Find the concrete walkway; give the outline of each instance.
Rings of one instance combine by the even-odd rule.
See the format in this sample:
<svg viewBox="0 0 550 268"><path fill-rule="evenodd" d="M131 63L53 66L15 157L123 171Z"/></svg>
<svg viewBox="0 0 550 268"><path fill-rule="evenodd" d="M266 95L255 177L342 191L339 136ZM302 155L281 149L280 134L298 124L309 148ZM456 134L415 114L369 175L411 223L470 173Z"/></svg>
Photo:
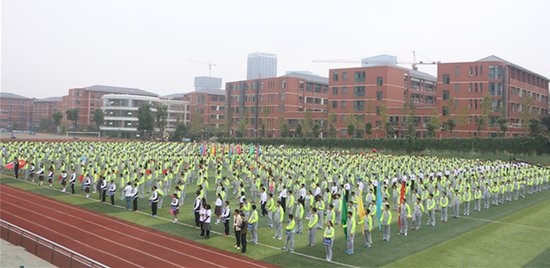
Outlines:
<svg viewBox="0 0 550 268"><path fill-rule="evenodd" d="M12 244L0 238L0 267L27 267L46 268L55 267L50 263L28 252L23 248Z"/></svg>

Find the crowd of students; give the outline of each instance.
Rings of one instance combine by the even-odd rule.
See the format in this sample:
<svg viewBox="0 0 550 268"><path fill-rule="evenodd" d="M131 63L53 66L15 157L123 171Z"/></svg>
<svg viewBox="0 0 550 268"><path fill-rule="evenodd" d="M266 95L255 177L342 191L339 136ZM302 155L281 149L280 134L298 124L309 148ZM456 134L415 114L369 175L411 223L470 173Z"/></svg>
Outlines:
<svg viewBox="0 0 550 268"><path fill-rule="evenodd" d="M377 224L381 225L383 242L391 240L392 209L399 217L398 234L408 236L410 230L420 230L425 215L427 226L436 227L435 211L440 211L440 223L448 222L448 209L452 210L452 217L468 216L471 212L498 206L550 188L550 173L547 169L523 163L513 163L467 159L441 159L430 157L351 153L342 151L235 144L199 144L136 142L121 143L79 142L13 142L2 146L3 159L13 159L14 176L19 178L19 159L25 159L26 165L22 167L24 179L52 188L57 175L64 193L68 184L73 195L76 191L75 185L80 186L88 199L93 192L99 193L98 198L104 203L108 195L110 204L114 206L118 184L121 201L125 200L126 210L138 210L138 200L147 196L153 218L163 206L165 195L171 198L169 209L175 223L188 192L195 194L192 206L195 226L201 230L200 237L210 238L211 223L223 224L224 235L229 236L232 228L235 238L235 248L246 253L248 243L259 244L258 231L260 227L273 229L273 239L284 240L282 249L293 253L295 236L307 232L308 246L314 246L318 238L317 230L323 230L321 236L326 252L326 260L331 262L337 224L343 226L347 254L355 254L355 234L361 231L366 249L373 245L372 233ZM215 199L209 200L208 191L214 191ZM260 226L260 217L268 218L264 225Z"/></svg>

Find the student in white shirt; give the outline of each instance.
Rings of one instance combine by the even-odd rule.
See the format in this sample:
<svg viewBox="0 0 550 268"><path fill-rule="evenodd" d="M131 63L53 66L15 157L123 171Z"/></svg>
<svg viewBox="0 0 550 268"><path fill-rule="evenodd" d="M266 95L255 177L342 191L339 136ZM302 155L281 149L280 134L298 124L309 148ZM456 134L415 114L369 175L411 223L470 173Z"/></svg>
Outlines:
<svg viewBox="0 0 550 268"><path fill-rule="evenodd" d="M111 206L112 205L116 204L114 203L114 199L116 191L116 185L114 181L115 180L111 180L110 186L109 187L109 191L108 191L110 198L111 202Z"/></svg>
<svg viewBox="0 0 550 268"><path fill-rule="evenodd" d="M225 201L225 204L223 212L221 216L222 217L222 221L224 225L224 236L228 236L229 234L229 225L231 209L230 207L230 203L229 201Z"/></svg>
<svg viewBox="0 0 550 268"><path fill-rule="evenodd" d="M172 196L172 200L170 206L171 204L171 214L173 214L174 218L172 222L175 223L178 221L179 207L179 199L177 195L177 194L174 193Z"/></svg>
<svg viewBox="0 0 550 268"><path fill-rule="evenodd" d="M130 210L130 204L132 200L132 191L133 189L131 185L131 181L130 183L129 181L125 187L122 192L123 192L126 200L126 209L129 210Z"/></svg>

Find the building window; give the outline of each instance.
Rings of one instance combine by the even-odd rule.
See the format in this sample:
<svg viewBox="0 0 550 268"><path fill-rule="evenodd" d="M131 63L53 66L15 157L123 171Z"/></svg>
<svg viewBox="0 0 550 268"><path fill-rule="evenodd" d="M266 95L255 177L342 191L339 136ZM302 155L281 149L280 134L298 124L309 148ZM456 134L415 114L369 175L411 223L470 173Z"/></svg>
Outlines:
<svg viewBox="0 0 550 268"><path fill-rule="evenodd" d="M366 77L366 76L365 72L355 72L354 75L354 80L357 82L364 82Z"/></svg>
<svg viewBox="0 0 550 268"><path fill-rule="evenodd" d="M376 106L376 114L379 115L380 115L381 111L381 110L380 106Z"/></svg>
<svg viewBox="0 0 550 268"><path fill-rule="evenodd" d="M382 91L377 91L376 94L376 99L378 100L382 100L383 98L383 96Z"/></svg>
<svg viewBox="0 0 550 268"><path fill-rule="evenodd" d="M365 87L363 86L356 86L355 89L355 96L364 96L365 94Z"/></svg>
<svg viewBox="0 0 550 268"><path fill-rule="evenodd" d="M443 100L448 100L450 95L449 91L448 90L444 90L443 93Z"/></svg>
<svg viewBox="0 0 550 268"><path fill-rule="evenodd" d="M503 68L500 66L495 66L491 65L490 67L489 65L489 79L494 79L498 80L502 79L503 73Z"/></svg>
<svg viewBox="0 0 550 268"><path fill-rule="evenodd" d="M443 106L445 107L442 107L442 115L444 116L448 116L449 114L449 108L447 106Z"/></svg>
<svg viewBox="0 0 550 268"><path fill-rule="evenodd" d="M333 87L332 92L333 95L338 95L338 88L337 87Z"/></svg>
<svg viewBox="0 0 550 268"><path fill-rule="evenodd" d="M338 78L338 72L333 72L333 77L332 75L333 81L338 81L339 76Z"/></svg>
<svg viewBox="0 0 550 268"><path fill-rule="evenodd" d="M459 91L459 84L457 83L455 83L455 93L458 93Z"/></svg>
<svg viewBox="0 0 550 268"><path fill-rule="evenodd" d="M343 94L341 95L346 95L347 93L347 87L342 87L341 93Z"/></svg>
<svg viewBox="0 0 550 268"><path fill-rule="evenodd" d="M460 72L460 67L459 66L455 66L455 77L458 77Z"/></svg>
<svg viewBox="0 0 550 268"><path fill-rule="evenodd" d="M354 101L354 111L362 111L364 110L365 102L365 101L360 100L362 101Z"/></svg>
<svg viewBox="0 0 550 268"><path fill-rule="evenodd" d="M347 101L342 101L341 104L342 108L347 108Z"/></svg>
<svg viewBox="0 0 550 268"><path fill-rule="evenodd" d="M383 77L377 77L377 86L382 86L383 84Z"/></svg>
<svg viewBox="0 0 550 268"><path fill-rule="evenodd" d="M335 101L332 101L332 107L333 109L337 109L337 105L338 107L337 103L339 102Z"/></svg>
<svg viewBox="0 0 550 268"><path fill-rule="evenodd" d="M343 72L342 75L342 79L343 81L347 81L348 75L347 77L347 72Z"/></svg>
<svg viewBox="0 0 550 268"><path fill-rule="evenodd" d="M444 74L443 77L443 84L450 84L450 76L448 74Z"/></svg>

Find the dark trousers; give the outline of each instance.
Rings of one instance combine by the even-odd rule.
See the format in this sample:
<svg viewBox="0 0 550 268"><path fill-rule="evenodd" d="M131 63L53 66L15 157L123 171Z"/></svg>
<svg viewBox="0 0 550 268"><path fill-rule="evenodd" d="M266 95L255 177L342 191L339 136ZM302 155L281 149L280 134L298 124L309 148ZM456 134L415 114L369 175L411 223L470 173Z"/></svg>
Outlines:
<svg viewBox="0 0 550 268"><path fill-rule="evenodd" d="M18 176L18 168L14 168L14 176L17 180Z"/></svg>
<svg viewBox="0 0 550 268"><path fill-rule="evenodd" d="M74 184L69 185L71 186L71 193L74 194L75 194L75 191Z"/></svg>
<svg viewBox="0 0 550 268"><path fill-rule="evenodd" d="M205 236L205 231L203 222L200 222L200 226L201 230L200 236L203 237Z"/></svg>
<svg viewBox="0 0 550 268"><path fill-rule="evenodd" d="M195 211L194 213L195 219L195 223L196 227L199 227L200 225L200 220L199 220L200 218L199 211Z"/></svg>
<svg viewBox="0 0 550 268"><path fill-rule="evenodd" d="M133 211L137 211L138 207L137 206L137 197L136 197L134 198L133 199Z"/></svg>
<svg viewBox="0 0 550 268"><path fill-rule="evenodd" d="M239 248L241 244L241 231L239 230L240 231L235 230L235 231L236 244Z"/></svg>
<svg viewBox="0 0 550 268"><path fill-rule="evenodd" d="M115 203L114 198L115 194L113 193L114 194L110 195L111 205L114 205Z"/></svg>
<svg viewBox="0 0 550 268"><path fill-rule="evenodd" d="M229 235L229 219L227 219L226 221L225 219L224 226L224 231L225 235Z"/></svg>
<svg viewBox="0 0 550 268"><path fill-rule="evenodd" d="M157 214L157 209L158 203L156 202L152 202L151 207L153 217L154 216L158 215Z"/></svg>
<svg viewBox="0 0 550 268"><path fill-rule="evenodd" d="M266 209L266 202L262 202L261 204L262 216L264 216L268 214L267 210Z"/></svg>
<svg viewBox="0 0 550 268"><path fill-rule="evenodd" d="M281 200L281 206L283 210L284 213L286 213L286 198L282 197Z"/></svg>
<svg viewBox="0 0 550 268"><path fill-rule="evenodd" d="M101 198L101 202L105 202L106 198L106 190L101 190L100 194Z"/></svg>
<svg viewBox="0 0 550 268"><path fill-rule="evenodd" d="M244 253L246 252L246 247L247 243L246 238L246 233L241 233L241 252Z"/></svg>

